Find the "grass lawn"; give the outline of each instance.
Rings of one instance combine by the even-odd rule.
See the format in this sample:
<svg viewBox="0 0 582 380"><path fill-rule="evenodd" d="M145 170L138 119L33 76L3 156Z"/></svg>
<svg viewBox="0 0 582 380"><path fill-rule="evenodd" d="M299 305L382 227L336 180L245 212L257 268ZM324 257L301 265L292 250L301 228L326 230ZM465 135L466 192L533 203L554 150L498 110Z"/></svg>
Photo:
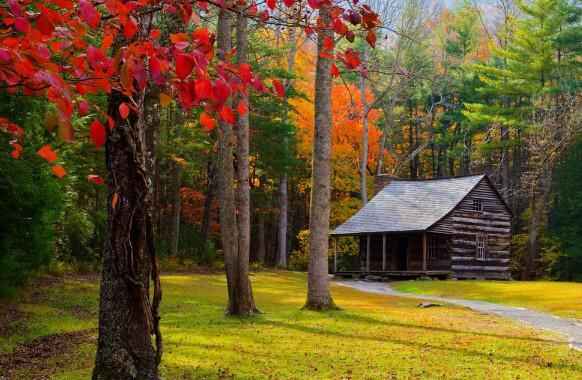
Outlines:
<svg viewBox="0 0 582 380"><path fill-rule="evenodd" d="M305 274L282 272L267 272L253 275L256 301L265 314L247 319L225 317L223 313L225 302L225 281L223 275L163 275L162 331L164 338L164 355L161 370L164 379L504 379L582 379L582 353L570 350L562 340L550 334L538 332L497 317L479 314L463 308L453 307L417 308L414 300L369 294L339 286L333 286L333 294L342 311L322 313L299 310L305 300ZM47 346L48 354L35 354L18 366L12 374L14 379L35 379L42 378L75 380L90 378L94 355L98 287L96 281L66 278L61 282L41 287L24 296L20 309L24 319L6 335L0 337L0 352L10 355L38 342Z"/></svg>
<svg viewBox="0 0 582 380"><path fill-rule="evenodd" d="M461 298L486 301L530 308L535 310L544 311L557 315L572 318L582 319L582 283L538 281L525 282L499 281L482 281L470 280L456 281L409 281L393 283L392 286L397 290L422 294L436 295L446 297Z"/></svg>

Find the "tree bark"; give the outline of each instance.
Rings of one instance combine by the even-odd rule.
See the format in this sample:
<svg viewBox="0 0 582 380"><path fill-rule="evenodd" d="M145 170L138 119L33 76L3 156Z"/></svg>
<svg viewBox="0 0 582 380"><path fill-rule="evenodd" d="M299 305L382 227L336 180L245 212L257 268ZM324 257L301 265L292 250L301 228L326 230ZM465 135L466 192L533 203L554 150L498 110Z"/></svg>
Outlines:
<svg viewBox="0 0 582 380"><path fill-rule="evenodd" d="M233 188L234 175L233 160L233 130L229 124L219 119L218 127L218 193L220 205L219 210L221 241L224 255L228 292L228 303L226 312L235 314L236 308L238 272L237 264L238 260L238 237L235 198ZM217 54L220 59L225 59L226 53L231 50L231 42L232 22L230 12L221 8L219 15L217 29Z"/></svg>
<svg viewBox="0 0 582 380"><path fill-rule="evenodd" d="M158 310L161 294L158 269L154 249L153 225L151 212L152 192L151 180L148 175L148 156L143 114L143 100L138 115L133 114L125 121L118 114L118 105L127 100L120 92L113 92L109 99L109 114L115 121L116 127L110 130L106 145L106 161L108 172L108 233L103 260L99 320L99 336L93 380L132 380L136 379L159 380L158 368L162 352ZM153 299L150 299L150 279L153 280ZM156 337L155 348L152 343L151 334Z"/></svg>
<svg viewBox="0 0 582 380"><path fill-rule="evenodd" d="M331 73L332 60L327 56L334 52L325 51L324 44L325 38L333 39L333 30L331 26L331 6L327 3L322 3L319 13L320 22L318 31L316 75L315 84L315 123L311 188L310 219L309 225L310 231L309 241L310 245L310 259L308 269L308 290L305 308L317 310L329 309L334 307L334 303L330 293L328 275L328 240L330 209L331 151L331 132L332 124L331 91L332 82Z"/></svg>
<svg viewBox="0 0 582 380"><path fill-rule="evenodd" d="M279 184L279 212L278 237L277 267L287 268L287 240L288 218L288 177L286 173L280 177Z"/></svg>
<svg viewBox="0 0 582 380"><path fill-rule="evenodd" d="M249 315L257 311L252 293L252 287L249 276L250 244L250 202L249 161L249 116L248 112L244 114L238 114L237 121L237 154L238 204L238 254L237 261L238 279L236 283L237 305L230 310L230 314L243 315ZM244 64L248 62L248 21L246 16L242 11L237 14L237 64ZM237 101L249 104L248 95L240 93Z"/></svg>
<svg viewBox="0 0 582 380"><path fill-rule="evenodd" d="M276 265L282 268L287 268L287 256L288 248L287 244L288 240L288 201L288 176L286 172L281 175L279 179L279 219L277 235L278 241L278 246ZM293 72L295 64L297 49L297 37L295 28L290 28L289 33L289 44L290 46L287 58L287 69L289 72ZM287 79L285 88L288 90L292 84L292 79ZM283 142L286 144L289 142L285 141ZM288 111L286 116L288 117Z"/></svg>
<svg viewBox="0 0 582 380"><path fill-rule="evenodd" d="M159 327L159 307L162 295L155 249L152 211L153 193L151 174L155 152L153 145L151 129L160 127L152 124L146 127L147 123L159 123L156 105L151 88L147 88L133 95L138 109L124 120L119 113L119 107L123 101L129 103L128 97L117 90L112 91L108 99L108 114L116 127L107 130L105 153L107 172L108 206L107 234L102 262L102 276L100 288L99 323L99 333L95 363L92 380L159 380L158 368L162 355L162 339ZM139 21L140 31L136 38L143 38L149 31L153 18L151 13ZM123 41L117 40L116 45Z"/></svg>
<svg viewBox="0 0 582 380"><path fill-rule="evenodd" d="M362 205L366 205L368 201L367 188L367 173L368 151L368 110L369 106L366 97L366 85L364 73L362 72L359 79L359 86L363 116L362 114L362 142L360 160L360 165L359 169L360 173L360 194ZM364 46L363 57L363 64L367 64L367 59L368 59L366 46Z"/></svg>
<svg viewBox="0 0 582 380"><path fill-rule="evenodd" d="M174 257L177 257L179 253L180 221L181 213L181 198L180 194L181 184L182 168L179 163L175 162L174 164L174 171L173 175L174 179L173 198L172 211L172 237L170 254Z"/></svg>
<svg viewBox="0 0 582 380"><path fill-rule="evenodd" d="M257 255L256 259L259 263L263 264L265 263L266 253L265 227L264 214L260 209L257 215L258 242Z"/></svg>
<svg viewBox="0 0 582 380"><path fill-rule="evenodd" d="M208 176L207 190L205 196L201 227L201 233L203 241L203 254L206 255L208 250L209 244L210 229L212 206L215 194L216 180L216 171L212 156L207 163L207 178Z"/></svg>

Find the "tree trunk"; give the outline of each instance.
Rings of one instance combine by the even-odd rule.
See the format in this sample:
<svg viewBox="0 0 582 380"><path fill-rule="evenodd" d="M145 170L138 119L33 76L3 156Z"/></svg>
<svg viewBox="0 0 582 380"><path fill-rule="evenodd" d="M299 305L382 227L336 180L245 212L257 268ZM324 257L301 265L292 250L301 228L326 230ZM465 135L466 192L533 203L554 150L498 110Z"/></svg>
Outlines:
<svg viewBox="0 0 582 380"><path fill-rule="evenodd" d="M277 236L278 240L278 248L276 260L276 265L282 268L287 268L287 255L288 249L287 245L288 239L288 184L288 176L286 172L281 175L279 179L279 216ZM289 41L290 47L287 59L287 68L289 72L293 72L295 64L297 49L297 36L295 28L290 28L289 33ZM288 90L292 84L292 79L287 79L285 88ZM283 143L288 144L286 140Z"/></svg>
<svg viewBox="0 0 582 380"><path fill-rule="evenodd" d="M237 302L238 262L238 237L235 199L233 185L234 178L233 157L233 131L231 126L219 118L218 127L218 194L220 206L219 211L220 227L222 248L224 255L228 294L227 314L236 314L238 306ZM220 59L225 59L226 53L231 50L231 36L232 22L230 12L224 9L220 9L217 28L217 53Z"/></svg>
<svg viewBox="0 0 582 380"><path fill-rule="evenodd" d="M331 91L332 82L331 71L332 60L327 56L334 52L324 51L324 41L328 38L333 39L333 30L331 26L331 6L327 3L322 3L319 13L321 23L318 32L318 42L315 87L315 123L311 188L310 219L309 225L310 231L309 241L310 245L310 258L308 270L308 288L307 299L305 307L309 309L320 310L334 308L334 303L329 289L328 270L328 243L330 208L331 152L331 132L332 124Z"/></svg>
<svg viewBox="0 0 582 380"><path fill-rule="evenodd" d="M509 148L508 148L510 136L508 127L503 126L499 129L501 129L502 158L501 181L501 193L507 202L508 194L510 194L511 184L510 161L509 152Z"/></svg>
<svg viewBox="0 0 582 380"><path fill-rule="evenodd" d="M207 178L208 176L207 190L205 196L201 227L201 233L203 241L203 254L206 255L208 251L209 243L211 216L212 208L212 204L214 199L216 182L216 172L215 165L212 158L210 158L207 165Z"/></svg>
<svg viewBox="0 0 582 380"><path fill-rule="evenodd" d="M243 315L249 315L257 311L252 294L252 288L249 276L250 242L250 202L249 161L249 113L238 114L237 123L237 152L238 202L238 241L237 274L238 280L236 284L237 305L230 310L230 314ZM246 15L241 11L237 16L237 60L240 65L248 62L248 21ZM248 95L241 94L237 97L239 102L249 103Z"/></svg>
<svg viewBox="0 0 582 380"><path fill-rule="evenodd" d="M366 85L364 73L362 72L359 79L359 86L363 116L362 114L362 142L360 160L360 165L359 169L360 173L360 193L362 205L366 205L368 201L367 190L367 173L368 151L368 103L366 97ZM364 45L363 60L363 65L367 64L367 49Z"/></svg>
<svg viewBox="0 0 582 380"><path fill-rule="evenodd" d="M287 268L287 241L288 219L288 177L286 173L280 177L279 184L279 212L278 235L278 243L277 266L283 268Z"/></svg>
<svg viewBox="0 0 582 380"><path fill-rule="evenodd" d="M181 184L182 168L180 164L175 162L174 165L174 174L173 172L174 180L173 198L172 211L172 232L171 239L172 237L170 254L174 257L177 257L179 253L180 222L181 212L181 198L180 194Z"/></svg>
<svg viewBox="0 0 582 380"><path fill-rule="evenodd" d="M142 102L139 115L132 114L127 120L122 120L118 112L119 105L126 100L120 92L113 92L109 99L109 115L114 119L116 127L110 130L106 145L106 161L108 172L108 233L103 260L99 320L99 336L93 380L157 380L162 351L158 309L161 298L161 291L154 247L153 225L151 212L152 192L151 180L148 176L148 157ZM150 299L150 277L153 281L153 299ZM151 335L155 335L156 345L152 344Z"/></svg>
<svg viewBox="0 0 582 380"><path fill-rule="evenodd" d="M256 258L259 263L263 264L265 263L266 253L265 227L264 214L260 209L257 214L258 240L257 256Z"/></svg>

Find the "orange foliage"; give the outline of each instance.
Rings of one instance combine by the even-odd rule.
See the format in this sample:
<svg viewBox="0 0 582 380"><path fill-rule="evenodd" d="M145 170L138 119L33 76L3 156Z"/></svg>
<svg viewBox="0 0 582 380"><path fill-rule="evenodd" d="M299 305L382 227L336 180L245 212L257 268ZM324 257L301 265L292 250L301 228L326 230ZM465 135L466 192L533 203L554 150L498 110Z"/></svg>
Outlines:
<svg viewBox="0 0 582 380"><path fill-rule="evenodd" d="M181 217L183 222L194 225L201 225L204 209L205 195L200 192L188 187L181 187L180 192L181 200L182 204L181 209ZM220 230L218 219L218 202L214 201L212 204L210 216L210 229L211 233L219 234Z"/></svg>

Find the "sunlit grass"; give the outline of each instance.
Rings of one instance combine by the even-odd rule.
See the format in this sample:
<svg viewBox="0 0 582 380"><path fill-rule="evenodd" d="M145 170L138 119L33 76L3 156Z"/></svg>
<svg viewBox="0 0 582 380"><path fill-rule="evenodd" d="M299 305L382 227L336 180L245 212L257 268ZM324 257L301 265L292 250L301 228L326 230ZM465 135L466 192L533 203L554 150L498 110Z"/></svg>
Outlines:
<svg viewBox="0 0 582 380"><path fill-rule="evenodd" d="M418 308L413 300L369 294L339 286L332 287L335 301L343 310L323 313L300 310L305 298L305 274L271 271L253 276L256 301L263 313L257 317L242 319L223 316L226 299L224 275L169 275L163 277L162 332L164 336L164 357L161 369L164 379L228 379L230 375L237 379L514 379L573 379L582 377L582 353L571 351L559 337L541 333L496 317L478 314L466 309L454 307ZM55 366L55 379L67 380L88 379L93 365L94 345L83 344L76 352L52 359L50 363ZM61 315L73 318L73 304L78 301L89 307L96 308L97 286L85 287L83 298L90 297L93 301L81 300L76 293L75 284L67 280L64 285L53 288L43 307L60 309ZM96 323L95 317L89 315L85 320L72 322L67 328L85 328ZM63 327L52 324L42 332L54 332ZM41 314L33 314L29 323L36 325ZM19 379L32 379L25 370Z"/></svg>
<svg viewBox="0 0 582 380"><path fill-rule="evenodd" d="M393 283L393 287L398 290L416 293L480 300L530 308L537 310L549 312L561 316L582 319L582 283L539 281L466 281L410 281Z"/></svg>

